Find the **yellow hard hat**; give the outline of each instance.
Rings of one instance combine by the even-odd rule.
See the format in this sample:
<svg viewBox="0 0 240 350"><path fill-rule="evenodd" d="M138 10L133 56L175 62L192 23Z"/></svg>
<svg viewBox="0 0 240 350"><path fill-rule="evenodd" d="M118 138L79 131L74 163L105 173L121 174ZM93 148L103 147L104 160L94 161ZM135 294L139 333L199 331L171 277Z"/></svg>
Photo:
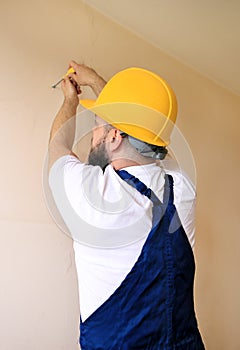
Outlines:
<svg viewBox="0 0 240 350"><path fill-rule="evenodd" d="M111 78L105 86L96 100L80 100L81 105L90 110L108 123L131 136L145 142L160 146L167 146L170 141L170 135L176 119L177 109L177 103L175 95L169 84L160 77L154 73L145 69L139 68L129 68L119 72Z"/></svg>

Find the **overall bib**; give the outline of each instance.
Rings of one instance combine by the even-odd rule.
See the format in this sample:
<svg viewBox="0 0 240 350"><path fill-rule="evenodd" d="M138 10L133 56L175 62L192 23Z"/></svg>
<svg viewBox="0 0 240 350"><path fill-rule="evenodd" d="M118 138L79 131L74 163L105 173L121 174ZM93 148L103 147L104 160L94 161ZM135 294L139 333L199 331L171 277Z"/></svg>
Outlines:
<svg viewBox="0 0 240 350"><path fill-rule="evenodd" d="M194 310L193 289L195 266L193 253L187 237L178 217L173 201L173 179L170 175L165 175L165 183L163 203L157 198L155 194L140 181L125 170L119 170L117 174L153 202L152 229L148 235L138 260L121 284L111 296L92 314L85 321L80 323L80 344L82 350L203 350L204 346L198 328ZM175 228L173 233L170 227Z"/></svg>

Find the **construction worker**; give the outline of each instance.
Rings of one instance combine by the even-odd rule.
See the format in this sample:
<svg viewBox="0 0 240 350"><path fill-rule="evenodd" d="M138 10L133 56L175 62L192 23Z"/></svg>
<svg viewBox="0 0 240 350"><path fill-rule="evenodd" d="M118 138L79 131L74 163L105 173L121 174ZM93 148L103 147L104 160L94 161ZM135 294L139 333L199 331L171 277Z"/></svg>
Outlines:
<svg viewBox="0 0 240 350"><path fill-rule="evenodd" d="M75 72L65 77L61 85L64 96L64 101L53 123L50 135L49 152L49 182L56 205L74 240L74 248L80 299L80 344L82 350L126 350L130 349L157 350L197 350L205 349L198 329L194 310L193 293L194 272L195 268L192 248L194 244L194 216L195 190L193 184L180 170L164 170L162 160L166 155L171 133L177 114L177 103L175 95L169 84L153 72L140 68L128 68L117 73L107 83L91 68L71 61L70 65ZM97 96L97 100L80 100L81 105L96 115L88 161L83 164L72 151L75 134L75 122L81 86L90 86Z"/></svg>

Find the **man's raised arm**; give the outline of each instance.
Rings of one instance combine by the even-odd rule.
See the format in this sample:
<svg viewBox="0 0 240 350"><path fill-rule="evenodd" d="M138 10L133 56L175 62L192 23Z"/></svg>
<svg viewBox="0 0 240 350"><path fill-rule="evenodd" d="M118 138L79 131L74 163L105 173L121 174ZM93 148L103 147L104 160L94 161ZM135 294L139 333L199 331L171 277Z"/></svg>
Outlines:
<svg viewBox="0 0 240 350"><path fill-rule="evenodd" d="M64 101L53 122L50 133L49 146L49 170L57 159L65 155L72 154L72 148L75 136L76 118L75 119L79 100L78 96L81 92L81 86L90 86L96 95L97 97L107 82L99 76L94 70L84 65L71 61L70 65L75 71L75 73L69 75L62 80L61 86L64 96Z"/></svg>

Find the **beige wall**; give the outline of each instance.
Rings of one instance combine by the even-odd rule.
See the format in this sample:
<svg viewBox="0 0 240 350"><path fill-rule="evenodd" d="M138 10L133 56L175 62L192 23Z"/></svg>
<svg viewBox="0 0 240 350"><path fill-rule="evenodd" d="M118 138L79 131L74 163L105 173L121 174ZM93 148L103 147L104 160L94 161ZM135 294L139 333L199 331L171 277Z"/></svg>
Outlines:
<svg viewBox="0 0 240 350"><path fill-rule="evenodd" d="M62 99L60 90L53 91L50 87L65 71L71 58L93 66L107 79L117 71L128 66L142 66L163 75L173 86L178 97L180 109L178 124L189 143L196 162L198 184L197 241L195 250L197 265L195 292L197 312L200 328L208 350L240 350L239 321L239 306L240 282L238 269L240 265L239 251L239 172L240 164L238 155L240 147L239 128L240 98L161 52L93 11L78 0L49 0L44 2L35 0L7 0L0 3L0 41L1 45L0 66L1 77L0 96L1 120L0 136L1 147L0 260L0 349L5 350L70 350L78 349L78 298L71 240L58 229L52 220L45 205L42 184L42 170L47 147L49 127Z"/></svg>

